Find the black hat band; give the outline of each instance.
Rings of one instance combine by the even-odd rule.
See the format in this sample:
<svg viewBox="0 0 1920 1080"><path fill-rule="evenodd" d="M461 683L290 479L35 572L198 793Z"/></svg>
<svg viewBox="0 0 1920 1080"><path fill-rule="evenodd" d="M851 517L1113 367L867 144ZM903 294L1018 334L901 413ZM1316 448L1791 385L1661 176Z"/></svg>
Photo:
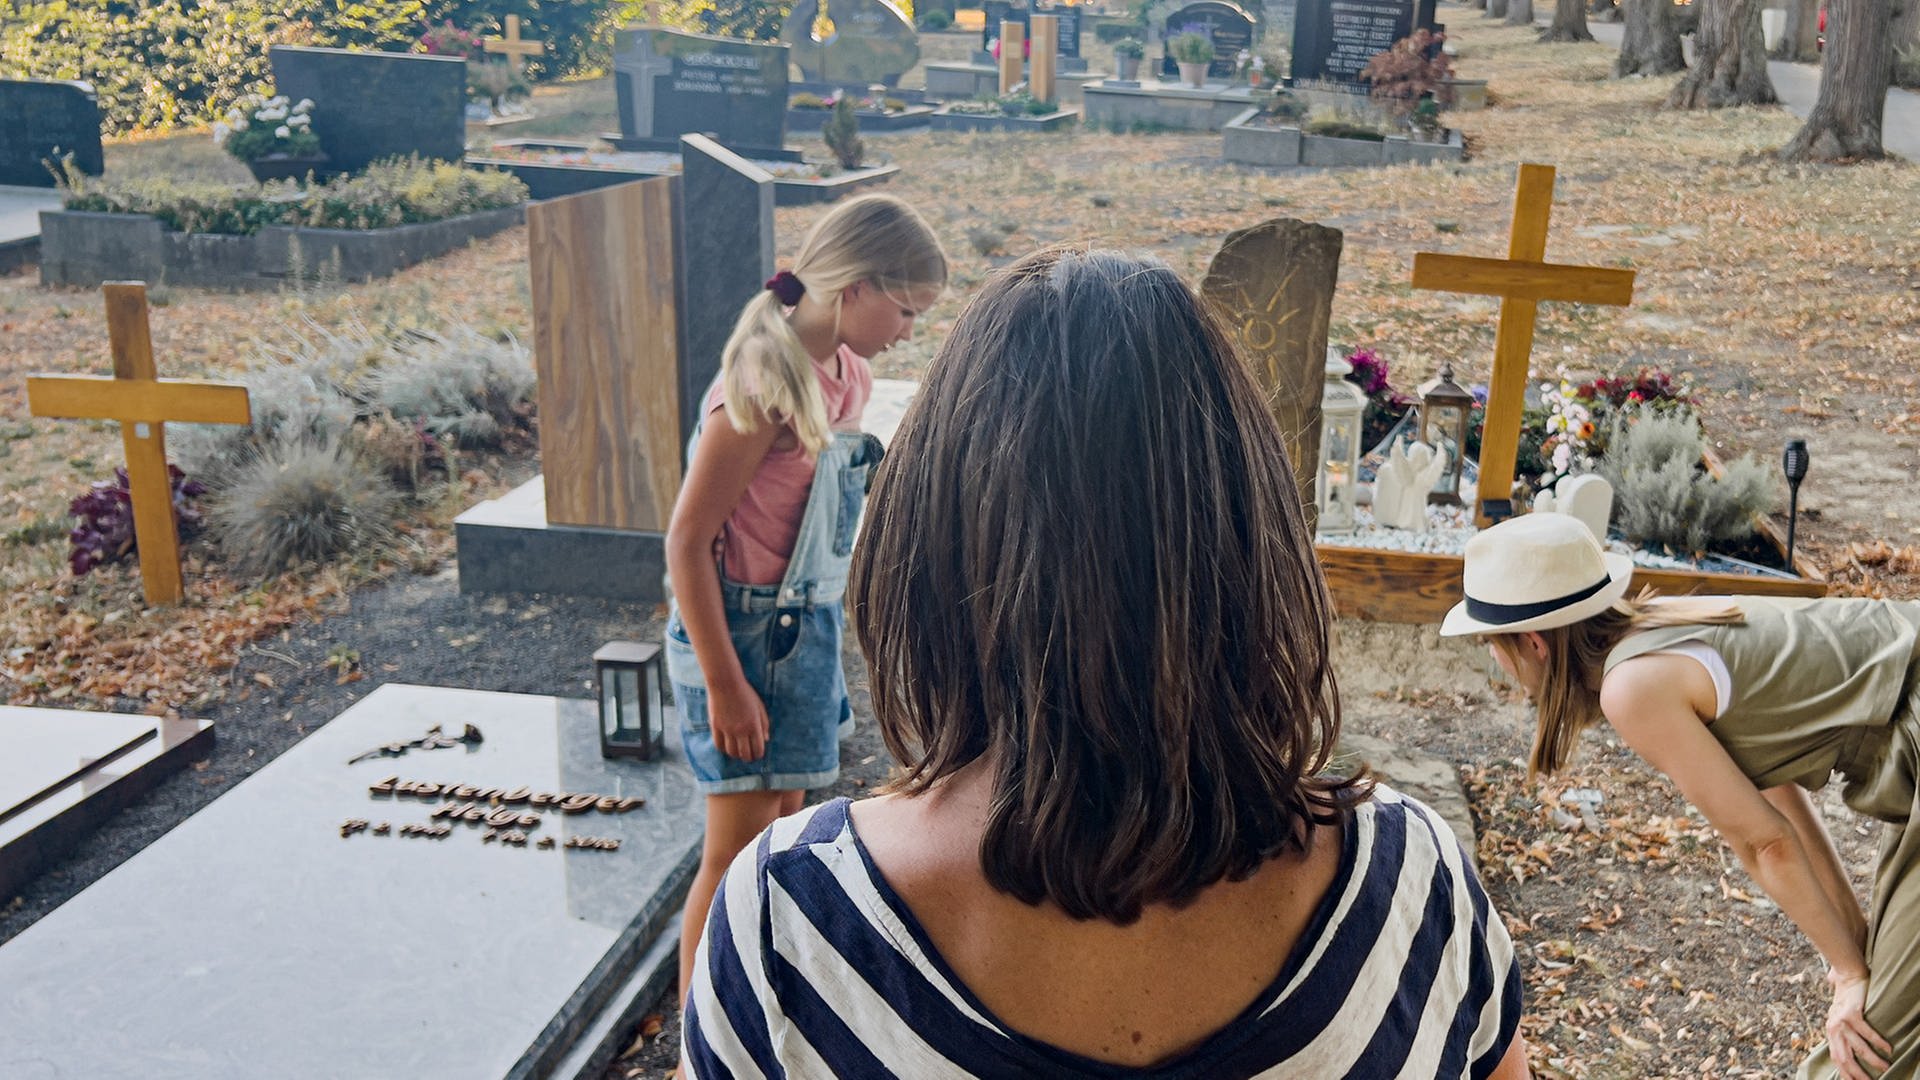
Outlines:
<svg viewBox="0 0 1920 1080"><path fill-rule="evenodd" d="M1498 625L1520 622L1550 613L1596 595L1612 581L1609 575L1590 586L1558 598L1526 604L1501 604L1478 600L1469 595L1465 599L1466 611L1476 621L1487 624Z"/></svg>

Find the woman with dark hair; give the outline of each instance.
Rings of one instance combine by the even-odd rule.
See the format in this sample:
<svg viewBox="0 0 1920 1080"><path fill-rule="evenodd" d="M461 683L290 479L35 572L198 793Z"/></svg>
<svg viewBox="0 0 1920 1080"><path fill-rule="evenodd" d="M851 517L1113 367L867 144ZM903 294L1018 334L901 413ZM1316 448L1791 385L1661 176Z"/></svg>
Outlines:
<svg viewBox="0 0 1920 1080"><path fill-rule="evenodd" d="M1112 254L1049 250L1023 259L990 281L941 348L879 472L852 572L849 610L871 669L875 715L902 772L881 798L831 802L774 823L729 869L701 942L685 1016L685 1055L694 1076L1113 1077L1525 1077L1519 975L1507 934L1448 827L1427 808L1361 776L1324 776L1339 724L1328 651L1330 610L1278 430L1219 325L1167 266Z"/></svg>
<svg viewBox="0 0 1920 1080"><path fill-rule="evenodd" d="M1463 600L1448 613L1441 634L1480 636L1506 674L1527 690L1538 707L1530 773L1550 775L1567 765L1585 730L1603 720L1641 757L1668 777L1724 838L1753 878L1805 935L1827 964L1831 997L1825 1041L1800 1066L1802 1079L1920 1076L1920 954L1912 944L1920 913L1920 782L1920 604L1863 598L1627 597L1634 568L1628 556L1605 553L1590 530L1566 514L1536 513L1502 522L1474 536L1464 552ZM1811 795L1836 774L1845 777L1841 795L1852 810L1885 822L1870 911L1864 913Z"/></svg>

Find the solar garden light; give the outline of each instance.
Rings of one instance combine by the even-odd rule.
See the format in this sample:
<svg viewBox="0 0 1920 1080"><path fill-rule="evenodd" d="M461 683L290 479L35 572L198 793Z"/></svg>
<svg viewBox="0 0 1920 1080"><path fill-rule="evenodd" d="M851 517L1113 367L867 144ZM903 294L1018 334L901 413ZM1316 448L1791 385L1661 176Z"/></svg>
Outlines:
<svg viewBox="0 0 1920 1080"><path fill-rule="evenodd" d="M649 761L662 752L664 737L662 694L661 649L658 644L615 641L603 645L593 656L598 704L602 753L604 757L630 757Z"/></svg>
<svg viewBox="0 0 1920 1080"><path fill-rule="evenodd" d="M1784 452L1782 465L1790 490L1789 520L1786 544L1786 559L1788 572L1794 572L1795 565L1793 558L1795 544L1797 520L1797 501L1800 484L1807 474L1810 463L1810 456L1805 439L1792 439L1787 442Z"/></svg>

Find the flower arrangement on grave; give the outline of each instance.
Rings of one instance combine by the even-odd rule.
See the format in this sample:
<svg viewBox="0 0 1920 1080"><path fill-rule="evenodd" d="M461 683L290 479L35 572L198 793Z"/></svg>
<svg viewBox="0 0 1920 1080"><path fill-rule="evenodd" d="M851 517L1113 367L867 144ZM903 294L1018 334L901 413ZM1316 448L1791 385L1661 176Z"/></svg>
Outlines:
<svg viewBox="0 0 1920 1080"><path fill-rule="evenodd" d="M874 87L868 96L853 99L858 112L894 114L905 111L909 105L902 99L884 95L885 87ZM790 109L827 111L835 108L846 95L838 90L829 95L823 96L807 92L799 92L790 96L787 104Z"/></svg>
<svg viewBox="0 0 1920 1080"><path fill-rule="evenodd" d="M531 95L531 86L524 74L505 61L467 60L466 94L469 102L476 105L483 104L495 113L501 113L507 103L528 99Z"/></svg>
<svg viewBox="0 0 1920 1080"><path fill-rule="evenodd" d="M1168 44L1168 50L1176 62L1204 64L1212 62L1216 56L1216 50L1206 27L1202 24L1193 24L1183 28L1171 38Z"/></svg>
<svg viewBox="0 0 1920 1080"><path fill-rule="evenodd" d="M1059 110L1057 105L1035 99L1028 90L1021 88L1002 95L952 102L946 107L949 113L968 115L1003 115L1013 117L1040 116L1048 115Z"/></svg>
<svg viewBox="0 0 1920 1080"><path fill-rule="evenodd" d="M1373 349L1359 349L1346 357L1353 370L1344 377L1358 387L1368 399L1362 418L1362 448L1376 447L1400 421L1414 402L1391 386L1389 364Z"/></svg>
<svg viewBox="0 0 1920 1080"><path fill-rule="evenodd" d="M1446 35L1421 29L1394 43L1388 50L1372 57L1360 73L1360 78L1371 84L1370 98L1402 127L1412 127L1413 115L1422 102L1431 99L1438 106L1452 103L1453 90L1449 81L1452 76L1451 59L1441 48Z"/></svg>
<svg viewBox="0 0 1920 1080"><path fill-rule="evenodd" d="M996 62L1001 57L1001 39L997 37L990 42L987 50ZM1022 59L1031 59L1031 38L1023 38L1022 47Z"/></svg>
<svg viewBox="0 0 1920 1080"><path fill-rule="evenodd" d="M1688 387L1660 369L1641 368L1631 376L1601 377L1576 382L1563 372L1557 383L1540 383L1540 404L1523 412L1520 476L1537 475L1539 488L1547 487L1568 475L1597 470L1610 449L1610 441L1631 418L1647 414L1663 417L1692 414L1695 402Z"/></svg>
<svg viewBox="0 0 1920 1080"><path fill-rule="evenodd" d="M323 159L320 140L312 128L311 114L314 104L309 98L291 104L286 96L269 97L255 94L243 97L235 102L223 119L212 126L215 142L240 161L251 163L275 156L301 160Z"/></svg>
<svg viewBox="0 0 1920 1080"><path fill-rule="evenodd" d="M483 38L479 33L458 28L449 19L437 26L429 25L418 41L417 51L433 56L458 57L470 60L485 60L486 55Z"/></svg>

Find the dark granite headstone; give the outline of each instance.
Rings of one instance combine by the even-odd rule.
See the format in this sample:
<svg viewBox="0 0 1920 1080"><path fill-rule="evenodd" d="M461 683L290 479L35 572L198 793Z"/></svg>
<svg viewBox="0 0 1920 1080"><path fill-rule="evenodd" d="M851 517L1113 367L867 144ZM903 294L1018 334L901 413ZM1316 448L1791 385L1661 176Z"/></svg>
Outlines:
<svg viewBox="0 0 1920 1080"><path fill-rule="evenodd" d="M791 48L791 59L809 82L854 86L880 84L891 87L919 61L920 50L915 29L904 13L888 0L829 0L827 8L832 30L824 40L816 40L815 33L820 7L818 0L797 0L784 24L779 40Z"/></svg>
<svg viewBox="0 0 1920 1080"><path fill-rule="evenodd" d="M269 51L276 91L294 101L313 100L312 125L333 167L353 172L381 159L417 155L424 159L460 162L465 150L466 61L461 58L276 45Z"/></svg>
<svg viewBox="0 0 1920 1080"><path fill-rule="evenodd" d="M1163 43L1187 30L1198 30L1209 35L1215 49L1215 59L1209 64L1208 77L1215 79L1231 79L1235 74L1238 53L1252 48L1255 37L1256 20L1245 8L1225 0L1202 0L1170 12L1162 30ZM1178 67L1170 52L1164 52L1161 73L1169 78L1178 76Z"/></svg>
<svg viewBox="0 0 1920 1080"><path fill-rule="evenodd" d="M681 213L679 222L681 342L680 387L681 424L680 443L684 447L698 418L701 400L720 367L721 354L735 322L726 313L738 313L775 272L774 183L771 174L703 136L685 136L681 142L683 159Z"/></svg>
<svg viewBox="0 0 1920 1080"><path fill-rule="evenodd" d="M1081 34L1084 11L1079 7L1046 7L1030 8L1024 4L1016 5L1005 0L987 0L982 7L985 15L981 48L985 49L999 36L1001 23L1005 21L1019 22L1023 27L1030 26L1029 20L1032 14L1054 15L1057 19L1058 35L1056 56L1075 60L1081 58Z"/></svg>
<svg viewBox="0 0 1920 1080"><path fill-rule="evenodd" d="M1278 218L1229 234L1214 258L1202 283L1202 294L1232 333L1240 355L1262 389L1284 437L1310 525L1315 517L1314 491L1320 444L1320 407L1332 305L1343 242L1341 230L1293 219Z"/></svg>
<svg viewBox="0 0 1920 1080"><path fill-rule="evenodd" d="M614 66L621 130L614 142L623 150L678 149L680 135L709 134L728 149L757 156L783 153L788 86L788 46L645 27L616 31L614 49Z"/></svg>
<svg viewBox="0 0 1920 1080"><path fill-rule="evenodd" d="M1416 28L1435 29L1434 0L1296 0L1290 74L1294 80L1317 80L1360 85L1359 73L1373 56L1389 50L1393 43L1410 35Z"/></svg>
<svg viewBox="0 0 1920 1080"><path fill-rule="evenodd" d="M98 176L104 171L100 114L95 93L89 83L0 79L0 185L54 187L58 184L48 164L71 154L74 165L86 174Z"/></svg>
<svg viewBox="0 0 1920 1080"><path fill-rule="evenodd" d="M0 948L0 1076L15 1077L546 1077L606 1009L673 916L697 860L704 812L670 718L667 754L652 763L601 757L595 707L590 701L385 684ZM483 743L348 762L366 750L417 739L436 722L453 735L469 722L482 730ZM538 818L496 826L434 812L450 803ZM533 796L602 795L614 801L566 812ZM372 789L389 777L454 790L382 795ZM503 793L499 806L480 794L488 788ZM613 851L588 839L619 840Z"/></svg>

